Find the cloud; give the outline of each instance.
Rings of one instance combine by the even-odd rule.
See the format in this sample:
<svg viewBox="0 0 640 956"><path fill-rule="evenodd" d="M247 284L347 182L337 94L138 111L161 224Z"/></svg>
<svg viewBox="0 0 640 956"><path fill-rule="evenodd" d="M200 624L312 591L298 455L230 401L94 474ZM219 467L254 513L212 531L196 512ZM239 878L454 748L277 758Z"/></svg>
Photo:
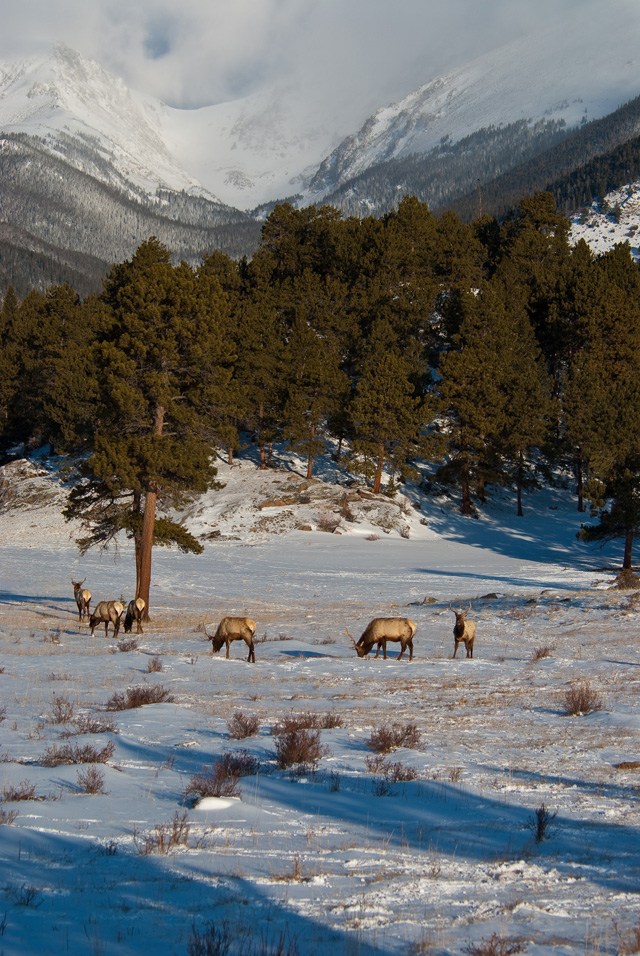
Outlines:
<svg viewBox="0 0 640 956"><path fill-rule="evenodd" d="M246 95L268 84L293 83L317 102L323 98L344 116L365 118L369 109L397 98L449 68L480 55L539 26L575 17L576 25L599 0L451 0L303 0L183 0L121 0L31 0L26 4L13 4L4 11L0 55L5 60L47 51L60 40L124 78L130 86L148 92L175 106L196 107ZM629 7L638 0L609 0Z"/></svg>

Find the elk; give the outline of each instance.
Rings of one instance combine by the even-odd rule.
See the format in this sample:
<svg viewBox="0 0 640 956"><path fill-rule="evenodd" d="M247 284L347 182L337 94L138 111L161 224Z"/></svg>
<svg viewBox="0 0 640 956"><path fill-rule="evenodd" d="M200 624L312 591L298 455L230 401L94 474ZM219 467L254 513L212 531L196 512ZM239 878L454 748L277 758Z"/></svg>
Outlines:
<svg viewBox="0 0 640 956"><path fill-rule="evenodd" d="M142 623L142 619L146 606L146 602L141 598L137 598L130 601L128 605L124 621L124 633L131 633L133 623L135 620L137 627L136 634L143 633Z"/></svg>
<svg viewBox="0 0 640 956"><path fill-rule="evenodd" d="M90 617L89 623L91 628L91 635L93 635L96 626L100 623L105 623L105 637L108 637L108 625L112 622L114 629L114 639L117 638L120 625L121 616L123 611L123 605L118 601L101 601L96 606Z"/></svg>
<svg viewBox="0 0 640 956"><path fill-rule="evenodd" d="M244 640L250 650L246 661L255 662L255 656L253 639L255 633L256 625L254 621L245 617L235 617L227 616L221 620L214 635L210 635L205 632L212 643L212 654L220 651L221 647L226 643L226 658L229 659L229 650L231 642L235 640Z"/></svg>
<svg viewBox="0 0 640 956"><path fill-rule="evenodd" d="M456 621L453 630L455 644L453 658L457 657L456 656L459 644L463 643L465 646L467 658L473 658L473 648L476 631L476 623L465 619L471 608L471 602L466 612L457 612L450 603L449 608L455 615Z"/></svg>
<svg viewBox="0 0 640 956"><path fill-rule="evenodd" d="M90 615L90 610L91 592L87 589L83 589L82 586L86 578L79 582L71 581L74 591L74 597L78 608L79 618L79 623L81 623L84 616L89 617Z"/></svg>
<svg viewBox="0 0 640 956"><path fill-rule="evenodd" d="M416 624L408 618L375 618L368 625L357 643L347 629L345 629L359 657L363 659L372 649L377 644L376 659L378 658L381 646L383 651L383 658L387 660L386 647L387 641L400 642L401 649L397 659L401 659L408 646L410 653L410 662L413 658L413 640L416 630Z"/></svg>

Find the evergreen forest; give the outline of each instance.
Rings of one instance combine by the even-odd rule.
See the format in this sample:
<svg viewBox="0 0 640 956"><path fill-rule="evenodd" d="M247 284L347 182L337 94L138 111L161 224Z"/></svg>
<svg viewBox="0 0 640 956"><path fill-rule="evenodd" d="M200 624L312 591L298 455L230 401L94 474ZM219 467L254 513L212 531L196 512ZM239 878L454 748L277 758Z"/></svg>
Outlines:
<svg viewBox="0 0 640 956"><path fill-rule="evenodd" d="M621 538L624 568L631 568L634 537L640 525L640 272L626 244L596 258L584 242L569 245L569 225L548 191L525 199L501 222L486 215L466 224L451 210L436 217L424 203L409 195L383 217L349 218L333 207L276 206L264 223L257 253L237 261L218 249L196 266L173 261L171 251L154 236L144 241L130 259L111 266L100 294L82 295L68 283L28 293L20 300L9 287L0 312L0 450L6 461L20 447L51 446L52 452L68 456L70 488L66 517L82 517L86 530L80 548L106 544L122 531L135 540L137 593L148 601L152 545L168 544L197 552L202 546L169 512L188 497L216 486L212 450L224 449L230 460L249 441L259 449L261 467L268 468L274 442L285 442L305 457L310 478L317 458L328 450L380 494L409 479L421 481L425 492L454 488L462 513L473 517L499 485L515 489L518 514L523 514L523 492L549 482L570 480L585 521L580 534L591 540Z"/></svg>

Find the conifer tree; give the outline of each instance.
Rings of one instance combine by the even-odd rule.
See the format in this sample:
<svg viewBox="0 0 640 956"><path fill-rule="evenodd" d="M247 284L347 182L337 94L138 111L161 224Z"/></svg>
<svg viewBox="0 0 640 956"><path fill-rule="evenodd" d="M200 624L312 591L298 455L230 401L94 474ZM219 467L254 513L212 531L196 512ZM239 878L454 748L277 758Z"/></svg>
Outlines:
<svg viewBox="0 0 640 956"><path fill-rule="evenodd" d="M591 516L599 518L598 525L583 525L579 536L588 541L609 540L621 537L624 541L623 569L631 569L634 540L640 529L640 273L627 245L619 245L598 259L596 265L602 277L601 295L597 297L591 314L584 346L574 359L565 400L566 425L570 441L580 448L588 467L588 479L585 484L585 496L591 501Z"/></svg>
<svg viewBox="0 0 640 956"><path fill-rule="evenodd" d="M212 318L207 296L199 294L197 279L186 264L172 268L168 250L153 237L141 245L130 261L114 266L107 278L103 299L111 314L111 324L93 354L99 370L100 408L93 453L82 466L83 481L72 491L66 517L82 516L92 522L92 532L79 542L82 548L107 542L122 528L134 538L136 549L136 596L145 599L148 613L152 544L177 543L181 549L200 552L203 548L183 526L166 517L156 518L157 503L178 505L188 494L202 492L214 484L215 473L203 410L209 382L207 378L210 368L209 356L219 354L222 348L218 326Z"/></svg>
<svg viewBox="0 0 640 956"><path fill-rule="evenodd" d="M364 474L373 477L373 492L379 493L385 460L395 468L402 468L408 460L424 452L426 441L425 427L429 414L425 399L419 395L410 379L408 366L395 344L395 337L392 327L381 319L373 327L363 358L351 408L353 427L352 449L355 459L361 459L360 467Z"/></svg>
<svg viewBox="0 0 640 956"><path fill-rule="evenodd" d="M461 490L461 510L464 515L473 513L472 497L474 493L483 499L486 485L491 483L514 484L517 490L518 514L522 515L522 489L532 482L536 463L531 453L543 444L552 420L553 405L546 375L526 312L517 301L512 303L507 289L500 280L496 279L483 286L468 309L450 350L442 356L439 368L441 374L440 397L448 417L447 460L438 472L442 480L458 484Z"/></svg>

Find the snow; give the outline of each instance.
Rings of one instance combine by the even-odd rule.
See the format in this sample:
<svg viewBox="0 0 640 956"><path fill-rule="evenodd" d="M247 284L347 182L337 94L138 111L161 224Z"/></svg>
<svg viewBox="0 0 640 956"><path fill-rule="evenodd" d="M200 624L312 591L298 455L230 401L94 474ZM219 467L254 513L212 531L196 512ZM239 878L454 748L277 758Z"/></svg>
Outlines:
<svg viewBox="0 0 640 956"><path fill-rule="evenodd" d="M131 651L78 621L70 581L85 578L94 600L132 596L133 555L124 541L115 553L79 555L58 512L64 495L53 463L38 459L16 463L2 470L0 528L0 795L29 784L39 799L0 802L0 812L18 811L13 822L0 827L0 950L7 956L46 954L186 954L194 933L205 934L210 921L244 952L275 952L282 932L285 952L357 954L455 953L497 935L522 942L531 954L616 952L640 923L638 794L639 666L636 593L611 590L619 547L594 552L574 538L581 520L570 490L559 488L525 496L525 517L518 520L510 494L496 495L477 520L461 517L450 497L431 498L409 484L395 500L360 496L329 459L319 465L320 480L307 484L299 459L280 453L277 470L260 473L248 450L233 467L218 462L224 488L192 503L186 520L206 545L201 557L154 549L151 620ZM299 776L277 768L273 725L285 718L308 714L337 716L336 726L320 731L325 757ZM414 661L399 660L392 644L387 659L357 659L344 630L358 635L373 616L410 616L417 624ZM244 750L259 762L259 772L240 778L240 795L185 800L189 779L225 754ZM374 729L414 723L422 736L418 748L395 750L385 758L417 776L395 784L367 768L375 754L366 743ZM108 746L116 748L101 769L105 792L89 795L78 780L91 764L44 766L43 757L54 746ZM248 614L257 622L256 664L247 664L244 643L213 656L205 635L224 614ZM454 659L450 604L471 608L477 627L475 657ZM142 685L162 685L175 699L122 711L104 711L111 696ZM599 694L603 708L579 717L564 716L564 695L570 684L585 681ZM62 700L71 702L75 714L113 722L114 730L63 738L72 725L56 722ZM159 852L142 853L146 841L179 820L189 827L187 843ZM236 712L259 719L259 733L243 740L231 740L228 721ZM321 512L345 508L345 494L354 496L336 534L319 531ZM536 843L531 827L542 804L554 815L543 840Z"/></svg>
<svg viewBox="0 0 640 956"><path fill-rule="evenodd" d="M571 218L571 242L575 244L582 238L597 256L611 250L619 243L629 244L631 254L636 261L640 260L640 183L635 181L607 194L602 203L598 200L594 201L589 208Z"/></svg>

